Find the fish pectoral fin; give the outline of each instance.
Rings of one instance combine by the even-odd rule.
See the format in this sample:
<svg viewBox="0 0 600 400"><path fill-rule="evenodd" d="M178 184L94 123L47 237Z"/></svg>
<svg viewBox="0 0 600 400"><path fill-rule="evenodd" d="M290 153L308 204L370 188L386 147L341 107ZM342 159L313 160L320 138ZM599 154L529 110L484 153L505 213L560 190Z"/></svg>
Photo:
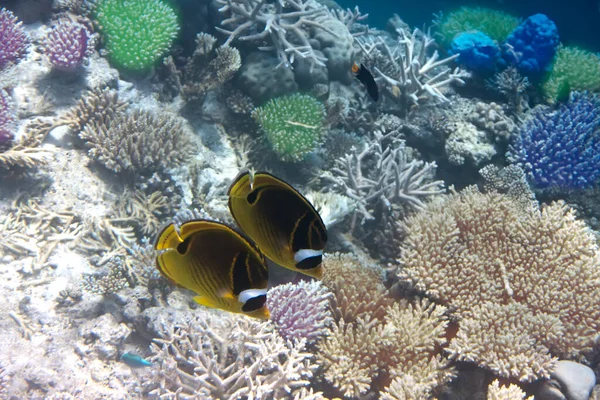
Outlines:
<svg viewBox="0 0 600 400"><path fill-rule="evenodd" d="M233 293L229 290L225 289L218 293L219 297L220 297L227 300L237 300Z"/></svg>
<svg viewBox="0 0 600 400"><path fill-rule="evenodd" d="M195 302L201 305L211 308L217 308L215 302L209 298L205 296L195 296L193 299Z"/></svg>

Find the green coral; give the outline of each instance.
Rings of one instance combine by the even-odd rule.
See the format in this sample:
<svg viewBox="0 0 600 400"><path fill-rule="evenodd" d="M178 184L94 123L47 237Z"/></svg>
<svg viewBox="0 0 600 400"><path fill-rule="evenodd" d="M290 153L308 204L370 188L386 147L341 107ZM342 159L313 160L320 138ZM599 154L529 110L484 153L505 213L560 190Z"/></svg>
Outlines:
<svg viewBox="0 0 600 400"><path fill-rule="evenodd" d="M325 108L318 100L311 96L296 93L271 100L263 106L255 109L252 114L254 118L260 125L273 149L283 161L300 161L320 144L322 140L325 115Z"/></svg>
<svg viewBox="0 0 600 400"><path fill-rule="evenodd" d="M138 71L149 69L159 57L168 51L179 30L176 14L172 8L160 0L102 0L96 10L96 18L111 60L117 67Z"/></svg>
<svg viewBox="0 0 600 400"><path fill-rule="evenodd" d="M520 19L504 12L487 8L477 7L462 7L442 18L438 25L442 43L447 46L451 43L455 36L462 32L471 31L480 31L499 43L504 41L507 37L520 23Z"/></svg>
<svg viewBox="0 0 600 400"><path fill-rule="evenodd" d="M542 90L548 101L553 102L567 98L571 90L586 90L593 91L600 88L600 57L595 54L577 47L567 46L561 46L558 50L551 70L542 86Z"/></svg>

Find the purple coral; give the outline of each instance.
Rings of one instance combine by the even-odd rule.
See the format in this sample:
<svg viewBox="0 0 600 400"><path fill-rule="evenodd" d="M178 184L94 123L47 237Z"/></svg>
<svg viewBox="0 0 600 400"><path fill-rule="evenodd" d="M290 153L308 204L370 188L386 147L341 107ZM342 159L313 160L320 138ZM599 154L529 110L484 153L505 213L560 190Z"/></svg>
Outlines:
<svg viewBox="0 0 600 400"><path fill-rule="evenodd" d="M267 297L267 304L271 315L271 319L276 326L279 333L285 340L295 340L306 339L308 343L315 343L324 336L328 326L333 322L332 311L330 305L331 292L318 281L307 282L302 281L296 284L289 283L277 286L269 290Z"/></svg>
<svg viewBox="0 0 600 400"><path fill-rule="evenodd" d="M12 12L4 8L0 8L0 69L5 68L8 64L16 63L25 56L29 43L29 39L22 25L22 24Z"/></svg>
<svg viewBox="0 0 600 400"><path fill-rule="evenodd" d="M53 66L60 70L67 71L72 71L78 68L84 61L91 51L92 47L90 40L91 35L87 28L81 24L68 20L64 20L59 22L48 35L44 47L44 52Z"/></svg>
<svg viewBox="0 0 600 400"><path fill-rule="evenodd" d="M12 131L13 131L15 122L15 117L13 109L13 104L11 98L8 93L4 90L0 89L0 150L4 150L9 148L14 138Z"/></svg>

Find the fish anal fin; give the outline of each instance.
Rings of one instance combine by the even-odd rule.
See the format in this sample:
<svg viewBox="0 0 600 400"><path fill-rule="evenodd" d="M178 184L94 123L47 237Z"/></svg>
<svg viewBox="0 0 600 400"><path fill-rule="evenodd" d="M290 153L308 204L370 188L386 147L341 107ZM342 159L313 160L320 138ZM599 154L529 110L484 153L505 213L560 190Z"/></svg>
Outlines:
<svg viewBox="0 0 600 400"><path fill-rule="evenodd" d="M193 299L195 302L203 306L211 308L217 308L217 307L214 301L209 298L205 296L195 296Z"/></svg>
<svg viewBox="0 0 600 400"><path fill-rule="evenodd" d="M235 296L231 291L227 289L222 289L224 290L219 291L218 296L223 299L233 301L237 300Z"/></svg>

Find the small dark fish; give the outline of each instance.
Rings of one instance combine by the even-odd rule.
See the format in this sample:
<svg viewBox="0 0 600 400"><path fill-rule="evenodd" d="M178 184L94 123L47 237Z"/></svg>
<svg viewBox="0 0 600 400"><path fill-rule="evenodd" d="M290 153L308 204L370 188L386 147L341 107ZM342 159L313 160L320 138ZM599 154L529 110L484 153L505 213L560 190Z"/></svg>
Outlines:
<svg viewBox="0 0 600 400"><path fill-rule="evenodd" d="M123 362L129 366L134 368L138 368L147 367L152 365L151 363L140 356L132 353L124 353L120 358Z"/></svg>
<svg viewBox="0 0 600 400"><path fill-rule="evenodd" d="M308 200L289 184L266 172L258 172L253 175L245 171L232 183L228 191L230 212L241 229L255 242L262 253L276 263L284 267L319 279L322 275L322 257L327 238L326 228L319 214Z"/></svg>
<svg viewBox="0 0 600 400"><path fill-rule="evenodd" d="M379 98L379 92L378 87L373 76L367 68L361 63L360 66L354 62L352 66L352 71L357 79L364 85L369 95L373 101L377 102Z"/></svg>

